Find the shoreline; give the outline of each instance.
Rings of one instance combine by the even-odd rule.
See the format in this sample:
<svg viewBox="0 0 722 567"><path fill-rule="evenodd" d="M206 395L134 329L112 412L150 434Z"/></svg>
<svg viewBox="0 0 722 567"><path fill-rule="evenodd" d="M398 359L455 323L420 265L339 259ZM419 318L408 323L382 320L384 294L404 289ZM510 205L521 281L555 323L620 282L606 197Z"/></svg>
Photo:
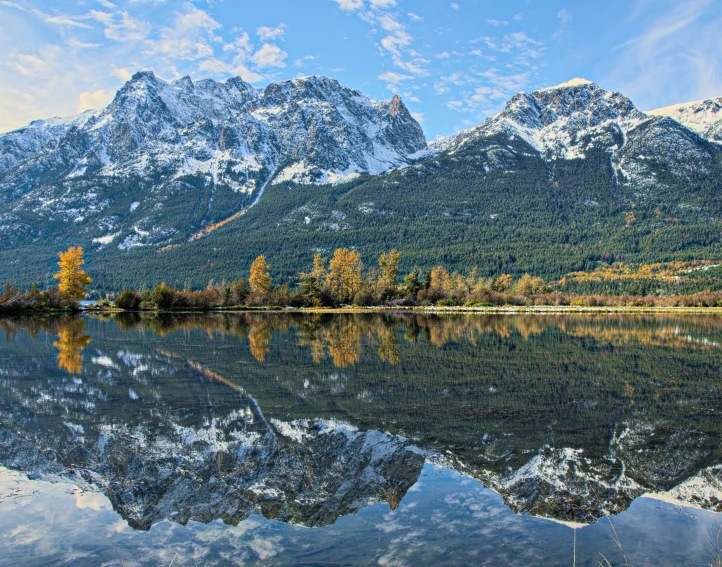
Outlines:
<svg viewBox="0 0 722 567"><path fill-rule="evenodd" d="M225 308L165 310L159 309L135 310L125 310L117 308L83 308L75 310L16 310L0 311L0 319L4 317L31 316L53 316L87 314L167 314L182 315L260 313L330 314L354 314L395 313L430 314L530 315L537 314L662 314L722 315L722 307L671 307L667 306L647 307L617 306L482 306L477 307L451 306L385 306L363 307L294 307L270 306L268 307L229 307Z"/></svg>
<svg viewBox="0 0 722 567"><path fill-rule="evenodd" d="M377 306L373 307L340 307L336 308L288 307L226 308L218 308L206 310L149 310L127 311L114 309L110 310L100 310L92 309L81 311L85 313L146 313L171 314L276 313L325 314L399 313L458 314L596 314L604 313L617 314L710 314L722 316L722 307L630 307L608 306L506 306L478 307L396 306Z"/></svg>

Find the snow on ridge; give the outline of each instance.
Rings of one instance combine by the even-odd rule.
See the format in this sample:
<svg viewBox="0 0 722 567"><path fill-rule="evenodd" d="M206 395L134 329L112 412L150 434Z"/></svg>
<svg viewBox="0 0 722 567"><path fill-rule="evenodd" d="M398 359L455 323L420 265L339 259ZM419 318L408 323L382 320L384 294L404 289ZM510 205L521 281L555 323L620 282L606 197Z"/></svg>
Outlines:
<svg viewBox="0 0 722 567"><path fill-rule="evenodd" d="M535 92L543 91L547 91L564 88L589 85L594 85L595 83L589 80L582 78L574 78L558 85L539 89Z"/></svg>
<svg viewBox="0 0 722 567"><path fill-rule="evenodd" d="M673 119L707 139L711 141L722 142L722 96L707 99L682 103L648 111L645 111L647 115L658 117L665 117Z"/></svg>

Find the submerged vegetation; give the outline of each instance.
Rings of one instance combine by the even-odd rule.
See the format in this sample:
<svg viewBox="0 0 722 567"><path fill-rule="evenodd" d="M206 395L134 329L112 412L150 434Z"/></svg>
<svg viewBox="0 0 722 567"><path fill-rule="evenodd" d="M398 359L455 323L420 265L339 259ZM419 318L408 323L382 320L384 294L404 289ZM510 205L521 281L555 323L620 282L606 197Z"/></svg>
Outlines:
<svg viewBox="0 0 722 567"><path fill-rule="evenodd" d="M288 284L274 285L266 255L259 255L251 265L248 277L229 282L209 283L204 289L178 288L162 283L147 289L124 289L114 296L108 295L97 305L128 310L201 310L278 307L313 308L330 308L346 306L373 307L479 307L524 306L613 307L722 307L722 266L711 261L697 261L631 265L618 262L602 263L591 272L574 272L552 282L527 273L517 279L508 274L491 277L482 276L476 266L465 273L458 271L450 272L441 264L426 272L414 267L399 279L402 254L396 250L381 254L377 265L366 270L359 251L338 247L329 259L316 252L311 271L298 273L294 287ZM39 311L77 308L92 280L83 269L83 248L72 247L59 255L58 287L41 291L34 285L26 292L22 292L9 283L0 298L0 311Z"/></svg>

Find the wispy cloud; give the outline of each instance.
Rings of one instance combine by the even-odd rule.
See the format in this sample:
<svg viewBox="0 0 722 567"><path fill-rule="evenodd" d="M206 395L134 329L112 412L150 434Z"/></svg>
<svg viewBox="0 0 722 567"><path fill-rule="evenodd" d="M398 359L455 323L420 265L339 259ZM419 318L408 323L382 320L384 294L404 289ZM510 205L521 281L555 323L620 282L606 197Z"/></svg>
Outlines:
<svg viewBox="0 0 722 567"><path fill-rule="evenodd" d="M572 16L569 11L565 8L560 10L557 14L557 18L564 24L566 24L572 21Z"/></svg>
<svg viewBox="0 0 722 567"><path fill-rule="evenodd" d="M136 41L144 39L150 34L151 26L149 22L134 18L127 12L121 12L117 14L98 10L92 10L89 14L91 18L104 25L104 37L115 41L124 42Z"/></svg>
<svg viewBox="0 0 722 567"><path fill-rule="evenodd" d="M603 80L631 97L637 105L647 109L683 101L722 95L722 53L719 48L722 19L718 4L713 0L688 0L682 3L668 1L651 4L639 1L634 5L633 19L628 23L642 29L640 33L617 48L616 63Z"/></svg>

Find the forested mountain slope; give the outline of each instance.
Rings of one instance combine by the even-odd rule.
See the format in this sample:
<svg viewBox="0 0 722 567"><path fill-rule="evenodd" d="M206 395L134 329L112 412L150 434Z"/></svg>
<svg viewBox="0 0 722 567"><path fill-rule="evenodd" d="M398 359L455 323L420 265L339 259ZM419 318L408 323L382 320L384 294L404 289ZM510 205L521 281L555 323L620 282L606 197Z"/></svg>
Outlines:
<svg viewBox="0 0 722 567"><path fill-rule="evenodd" d="M239 278L257 254L266 254L276 277L286 282L309 265L314 252L344 246L358 249L367 264L373 264L379 253L394 247L404 252L403 269L415 265L425 269L441 262L451 269L469 270L474 265L487 274L532 272L548 277L596 267L600 260L651 261L718 258L722 253L722 146L672 118L641 113L628 98L578 78L557 87L513 96L503 112L472 129L427 147L420 129L398 98L377 104L329 79L314 78L270 85L263 93L230 82L212 87L225 93L201 118L186 118L190 125L165 127L145 135L153 144L134 146L121 174L101 162L93 169L78 162L61 180L42 181L59 171L52 161L73 136L106 128L103 116L128 95L122 89L108 110L62 123L48 122L32 142L13 132L0 138L1 164L8 164L0 182L3 207L0 217L0 277L21 283L46 280L56 251L72 243L86 246L90 269L100 287L113 290L125 285L148 285L164 280L174 284L204 285L207 281ZM180 93L188 82L163 83L154 77L161 100L167 90ZM24 170L44 170L35 186L20 184ZM123 89L148 89L149 75L138 75ZM238 215L264 188L262 198L244 214ZM255 130L264 144L249 152ZM192 157L199 139L206 157ZM23 162L18 156L44 148ZM293 141L287 134L289 124L296 125ZM259 168L241 168L252 158Z"/></svg>

